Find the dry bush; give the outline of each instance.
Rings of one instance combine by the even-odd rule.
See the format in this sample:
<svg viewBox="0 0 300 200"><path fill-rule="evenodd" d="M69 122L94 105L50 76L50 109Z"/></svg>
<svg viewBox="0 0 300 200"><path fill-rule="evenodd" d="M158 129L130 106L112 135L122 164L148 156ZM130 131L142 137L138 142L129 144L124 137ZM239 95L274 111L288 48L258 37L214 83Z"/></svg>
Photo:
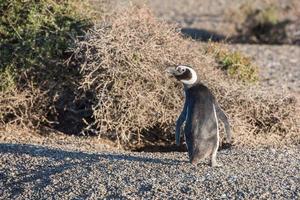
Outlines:
<svg viewBox="0 0 300 200"><path fill-rule="evenodd" d="M222 84L225 84L216 91L219 101L222 106L230 116L232 126L235 134L234 135L236 143L240 145L251 145L255 146L259 145L266 146L278 146L296 144L300 143L299 127L296 125L299 124L299 119L296 113L296 101L294 97L287 94L279 93L275 91L264 89L256 85L251 87L225 83Z"/></svg>
<svg viewBox="0 0 300 200"><path fill-rule="evenodd" d="M20 129L21 128L34 128L34 129L47 122L47 115L49 111L48 103L49 99L47 95L37 88L35 87L30 87L25 90L21 91L16 89L12 89L9 91L4 92L0 92L0 126L18 125Z"/></svg>
<svg viewBox="0 0 300 200"><path fill-rule="evenodd" d="M133 9L117 16L111 21L104 22L97 27L87 35L86 41L81 42L76 57L83 59L82 72L84 75L83 87L94 91L96 95L96 104L94 108L94 116L99 134L116 133L115 136L119 138L123 141L128 141L133 133L139 133L143 130L158 126L163 129L169 128L168 125L174 121L174 113L170 118L169 114L180 107L181 99L172 81L165 76L164 68L169 65L193 59L185 49L176 49L182 44L187 44L173 29L163 24L159 23L150 15L148 10L144 9Z"/></svg>
<svg viewBox="0 0 300 200"><path fill-rule="evenodd" d="M138 8L134 7L113 15L91 30L86 36L85 40L78 43L74 56L76 60L81 62L81 72L83 76L81 87L86 91L92 92L95 96L93 110L95 122L86 128L95 132L101 136L111 138L127 144L132 143L142 138L142 132L155 128L158 132L150 132L161 136L166 133L173 134L172 129L183 104L183 98L182 85L167 76L164 70L169 66L175 64L187 64L196 68L203 83L209 86L216 95L221 105L230 117L236 143L242 145L249 145L266 144L271 145L294 144L299 143L299 137L296 125L295 101L291 98L273 94L268 91L264 91L257 86L246 86L231 79L222 73L220 69L214 67L213 58L205 54L203 48L181 37L178 31L162 22L158 22L146 8Z"/></svg>

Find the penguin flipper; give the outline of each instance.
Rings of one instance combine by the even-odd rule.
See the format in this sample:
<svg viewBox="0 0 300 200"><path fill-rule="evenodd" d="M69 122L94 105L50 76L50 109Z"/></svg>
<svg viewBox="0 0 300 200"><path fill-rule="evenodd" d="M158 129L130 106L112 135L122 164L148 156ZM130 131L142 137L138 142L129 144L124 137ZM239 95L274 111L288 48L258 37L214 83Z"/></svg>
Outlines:
<svg viewBox="0 0 300 200"><path fill-rule="evenodd" d="M186 120L187 118L187 109L188 105L187 101L185 101L183 109L180 115L177 120L176 125L175 135L176 145L179 146L180 144L180 139L181 127Z"/></svg>
<svg viewBox="0 0 300 200"><path fill-rule="evenodd" d="M229 121L227 116L217 103L215 103L216 112L219 119L221 120L225 127L226 136L227 138L227 140L230 144L232 141L232 135L231 133Z"/></svg>

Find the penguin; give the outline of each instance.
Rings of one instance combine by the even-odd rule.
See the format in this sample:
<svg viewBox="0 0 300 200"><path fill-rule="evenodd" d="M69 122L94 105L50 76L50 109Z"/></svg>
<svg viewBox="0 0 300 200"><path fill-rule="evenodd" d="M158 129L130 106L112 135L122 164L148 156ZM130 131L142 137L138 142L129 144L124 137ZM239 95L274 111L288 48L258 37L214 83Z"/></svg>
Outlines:
<svg viewBox="0 0 300 200"><path fill-rule="evenodd" d="M224 123L227 140L231 143L231 134L229 122L227 117L216 101L216 99L210 90L198 80L198 76L196 72L191 66L180 65L176 67L168 67L166 71L172 76L183 83L185 95L185 101L183 109L176 122L176 128L175 132L176 144L180 145L180 134L183 123L185 122L184 133L190 163L195 164L199 163L199 161L209 156L210 156L210 164L213 168L219 166L217 162L216 157L219 146L219 129L218 118Z"/></svg>

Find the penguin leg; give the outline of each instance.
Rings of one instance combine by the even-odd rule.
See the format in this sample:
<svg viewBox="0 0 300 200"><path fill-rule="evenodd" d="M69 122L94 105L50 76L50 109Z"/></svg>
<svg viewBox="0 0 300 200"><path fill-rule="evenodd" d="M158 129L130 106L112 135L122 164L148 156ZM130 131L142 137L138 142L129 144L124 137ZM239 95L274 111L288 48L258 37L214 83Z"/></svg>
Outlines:
<svg viewBox="0 0 300 200"><path fill-rule="evenodd" d="M216 156L217 158L217 153L219 145L219 142L218 139L214 147L213 146L213 150L211 156L211 161L210 165L213 167L220 167L221 165L217 163L217 159Z"/></svg>
<svg viewBox="0 0 300 200"><path fill-rule="evenodd" d="M188 156L189 156L190 163L192 163L194 155L193 154L193 140L191 132L187 132L185 135L186 144L188 152Z"/></svg>

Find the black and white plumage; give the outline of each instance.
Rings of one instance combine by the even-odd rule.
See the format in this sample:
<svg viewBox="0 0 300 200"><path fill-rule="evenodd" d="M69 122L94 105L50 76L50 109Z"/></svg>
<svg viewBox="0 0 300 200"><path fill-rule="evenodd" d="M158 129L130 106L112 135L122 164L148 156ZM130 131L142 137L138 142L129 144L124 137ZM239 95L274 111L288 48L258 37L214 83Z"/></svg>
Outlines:
<svg viewBox="0 0 300 200"><path fill-rule="evenodd" d="M194 164L210 155L211 157L211 165L217 167L216 156L219 145L219 137L218 118L224 123L228 140L231 141L231 135L229 123L227 117L219 106L214 96L208 88L199 81L196 71L190 67L181 65L175 68L170 66L166 71L184 84L185 96L185 101L183 109L176 123L176 144L179 145L180 141L180 133L181 127L185 121L184 133L190 162Z"/></svg>

